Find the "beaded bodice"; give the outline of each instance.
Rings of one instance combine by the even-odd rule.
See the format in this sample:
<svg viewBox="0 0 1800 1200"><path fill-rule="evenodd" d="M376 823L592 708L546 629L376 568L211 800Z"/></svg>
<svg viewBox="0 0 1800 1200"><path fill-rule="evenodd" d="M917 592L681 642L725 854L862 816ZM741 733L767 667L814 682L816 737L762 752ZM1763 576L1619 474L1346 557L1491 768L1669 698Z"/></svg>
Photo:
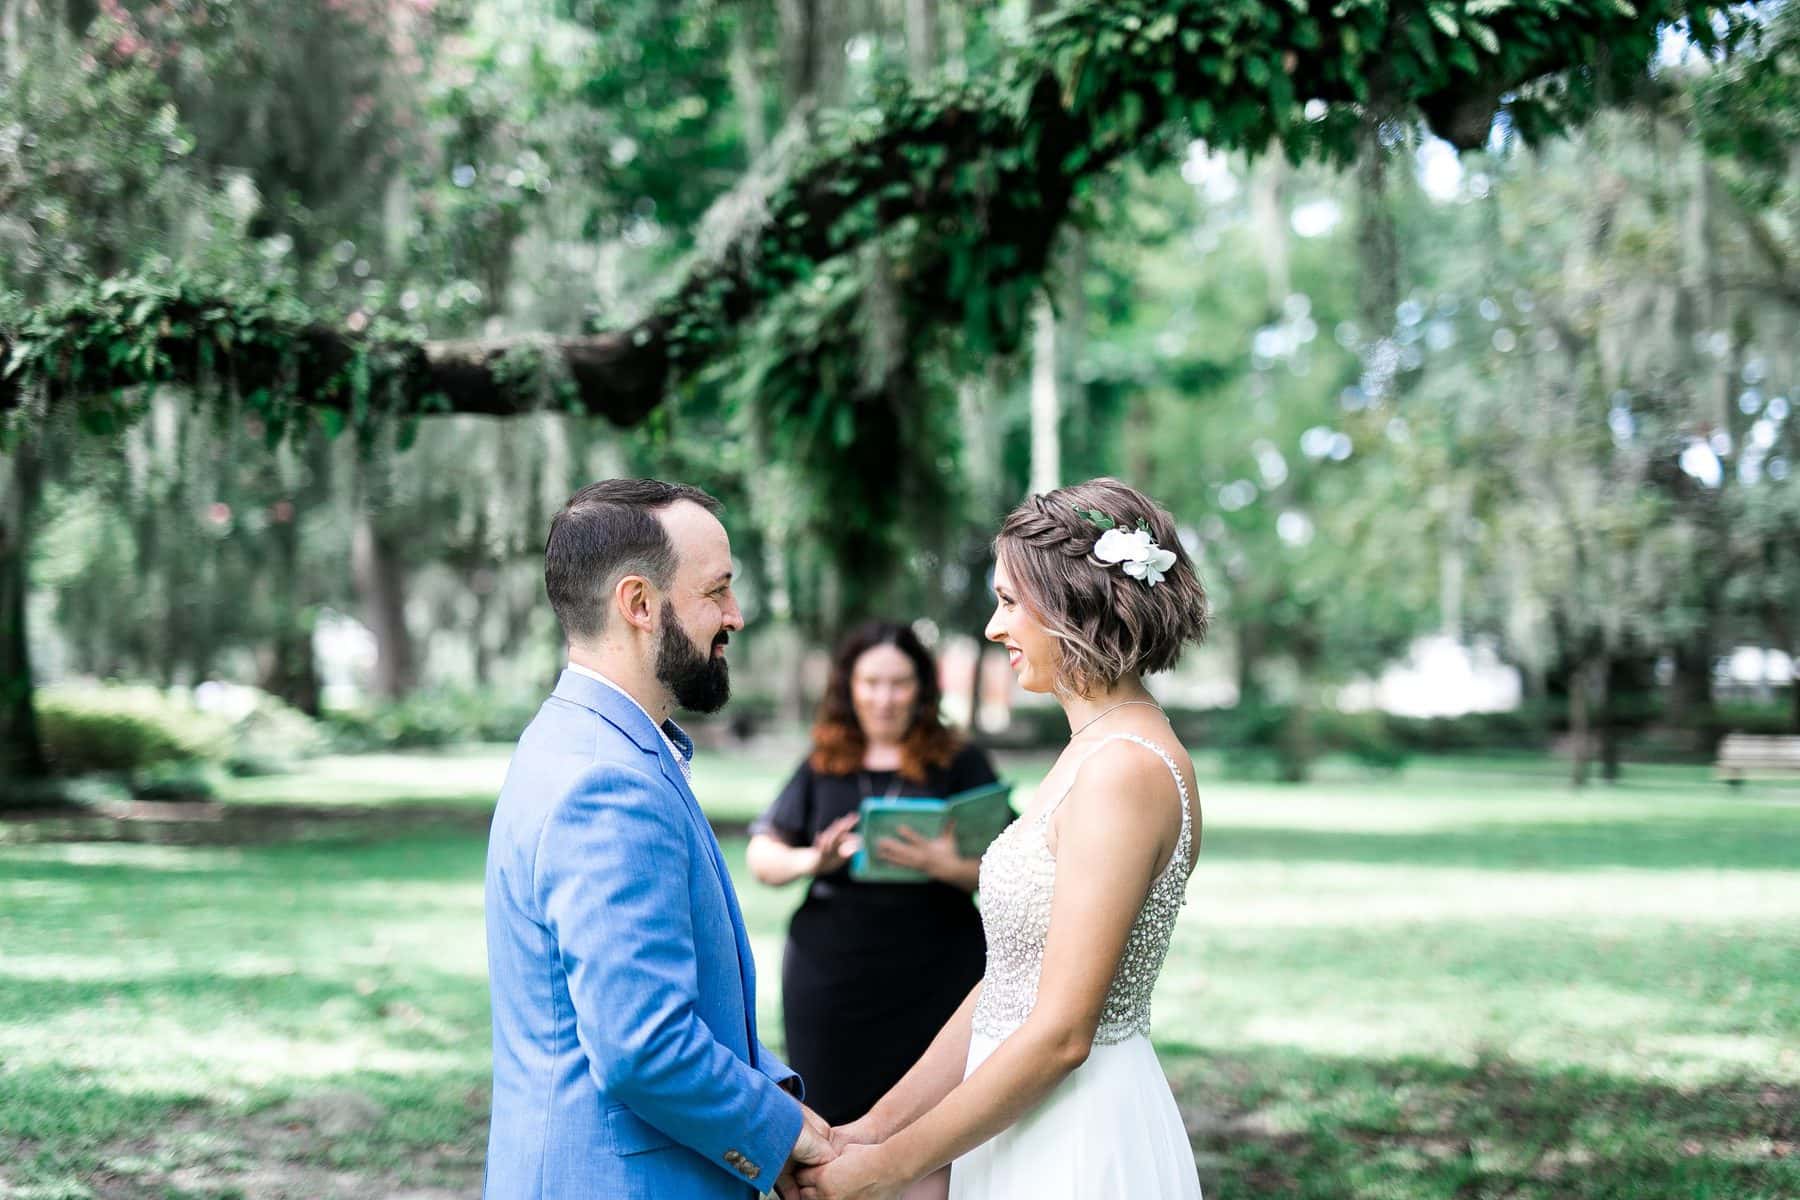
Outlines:
<svg viewBox="0 0 1800 1200"><path fill-rule="evenodd" d="M987 941L987 965L973 1017L973 1029L984 1036L1003 1039L1019 1027L1035 1006L1054 893L1056 863L1046 839L1050 817L1068 790L1033 820L1015 822L993 841L982 860L979 881L982 917ZM1095 746L1090 755L1108 741L1132 741L1158 754L1176 778L1182 810L1179 840L1167 865L1154 880L1130 932L1107 995L1095 1039L1096 1044L1112 1044L1149 1031L1151 995L1165 960L1178 914L1184 902L1193 842L1190 798L1184 777L1168 754L1152 742L1133 734L1114 734Z"/></svg>

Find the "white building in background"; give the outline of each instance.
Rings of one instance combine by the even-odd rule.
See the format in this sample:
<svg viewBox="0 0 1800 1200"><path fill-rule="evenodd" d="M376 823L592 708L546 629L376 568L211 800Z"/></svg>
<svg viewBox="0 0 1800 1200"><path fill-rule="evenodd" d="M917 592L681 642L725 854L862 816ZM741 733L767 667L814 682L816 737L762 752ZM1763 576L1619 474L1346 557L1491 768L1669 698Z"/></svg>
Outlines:
<svg viewBox="0 0 1800 1200"><path fill-rule="evenodd" d="M1415 640L1404 659L1389 666L1377 678L1354 681L1338 691L1337 707L1352 711L1378 709L1397 716L1420 717L1450 717L1468 713L1508 711L1518 707L1523 697L1523 680L1517 669L1503 662L1488 643L1470 646L1442 634Z"/></svg>
<svg viewBox="0 0 1800 1200"><path fill-rule="evenodd" d="M1794 659L1783 650L1758 646L1740 645L1716 662L1714 675L1715 695L1721 699L1754 699L1766 701L1774 701L1778 689L1797 686Z"/></svg>
<svg viewBox="0 0 1800 1200"><path fill-rule="evenodd" d="M354 617L326 608L320 611L314 628L313 646L321 687L322 701L326 707L352 707L365 696L378 658L378 645L374 634L368 627Z"/></svg>

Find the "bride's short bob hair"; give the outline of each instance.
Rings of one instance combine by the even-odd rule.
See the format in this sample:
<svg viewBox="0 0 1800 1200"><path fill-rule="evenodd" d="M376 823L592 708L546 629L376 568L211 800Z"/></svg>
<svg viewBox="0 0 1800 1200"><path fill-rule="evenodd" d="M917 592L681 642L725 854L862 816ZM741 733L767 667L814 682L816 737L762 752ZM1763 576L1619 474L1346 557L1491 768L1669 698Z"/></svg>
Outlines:
<svg viewBox="0 0 1800 1200"><path fill-rule="evenodd" d="M1186 644L1203 640L1208 626L1207 595L1169 513L1144 494L1118 480L1104 477L1029 497L1006 517L995 540L996 557L1005 567L1026 609L1060 645L1057 690L1083 696L1105 690L1129 675L1151 674L1175 667ZM1124 531L1136 530L1142 520L1157 545L1175 555L1174 563L1154 587L1127 573L1120 564L1103 562L1092 553L1103 531L1076 510L1102 513Z"/></svg>

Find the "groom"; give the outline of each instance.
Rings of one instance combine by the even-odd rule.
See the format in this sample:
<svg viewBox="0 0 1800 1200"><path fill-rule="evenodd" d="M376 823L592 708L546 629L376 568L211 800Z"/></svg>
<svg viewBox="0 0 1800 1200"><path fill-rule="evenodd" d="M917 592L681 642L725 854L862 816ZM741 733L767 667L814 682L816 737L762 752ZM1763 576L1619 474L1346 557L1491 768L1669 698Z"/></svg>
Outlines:
<svg viewBox="0 0 1800 1200"><path fill-rule="evenodd" d="M591 484L571 498L552 523L544 560L548 597L569 643L569 667L519 742L493 818L486 874L487 937L493 1008L493 1109L484 1188L485 1200L557 1200L563 1198L739 1200L777 1188L789 1194L793 1169L833 1158L826 1123L800 1103L799 1078L757 1041L752 953L725 861L687 781L694 744L669 718L676 707L715 712L729 696L726 642L744 624L732 590L730 546L716 500L696 488L652 480L616 479Z"/></svg>

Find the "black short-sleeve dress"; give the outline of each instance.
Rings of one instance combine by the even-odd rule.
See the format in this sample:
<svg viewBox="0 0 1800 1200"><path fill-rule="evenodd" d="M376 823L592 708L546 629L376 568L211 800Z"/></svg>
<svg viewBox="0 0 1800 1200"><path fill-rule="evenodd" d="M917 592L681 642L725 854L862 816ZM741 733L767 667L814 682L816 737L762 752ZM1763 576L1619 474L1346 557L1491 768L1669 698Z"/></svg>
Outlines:
<svg viewBox="0 0 1800 1200"><path fill-rule="evenodd" d="M944 883L863 883L850 878L848 866L813 880L791 923L781 969L787 1061L804 1079L808 1104L834 1125L862 1116L916 1061L984 972L985 944L979 914L970 895ZM907 782L894 771L863 771L847 775L821 775L804 762L751 831L771 835L793 846L810 845L819 832L872 796L946 796L996 779L990 760L978 748L967 746L923 785Z"/></svg>

